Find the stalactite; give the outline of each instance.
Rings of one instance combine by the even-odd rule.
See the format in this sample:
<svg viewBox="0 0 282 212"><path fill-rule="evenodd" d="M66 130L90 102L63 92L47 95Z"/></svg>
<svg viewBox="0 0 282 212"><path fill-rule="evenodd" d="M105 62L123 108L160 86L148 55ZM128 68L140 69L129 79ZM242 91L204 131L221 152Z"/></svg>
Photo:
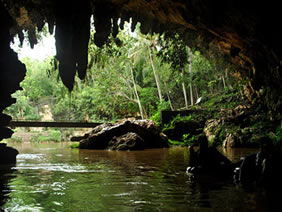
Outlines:
<svg viewBox="0 0 282 212"><path fill-rule="evenodd" d="M90 20L91 16L90 5L89 5L86 0L85 2L80 4L73 23L74 25L74 30L73 45L74 47L73 54L75 54L75 60L77 63L77 70L79 78L82 80L85 78L86 74L87 67L88 61L88 45L90 37Z"/></svg>
<svg viewBox="0 0 282 212"><path fill-rule="evenodd" d="M141 23L140 30L142 34L148 34L151 29L151 21L150 20L146 20L142 19L144 20L140 21Z"/></svg>
<svg viewBox="0 0 282 212"><path fill-rule="evenodd" d="M56 34L55 32L57 54L57 58L59 61L59 73L61 78L63 82L70 91L73 89L74 79L77 71L80 79L84 79L86 75L86 71L88 62L88 44L90 36L90 21L91 13L89 4L88 0L78 5L73 2L68 4L68 8L64 8L64 4L59 2L56 6Z"/></svg>
<svg viewBox="0 0 282 212"><path fill-rule="evenodd" d="M131 32L134 32L137 24L138 22L136 17L132 17L131 26Z"/></svg>
<svg viewBox="0 0 282 212"><path fill-rule="evenodd" d="M28 29L28 37L30 45L30 46L33 50L34 46L35 45L38 43L36 35L36 30L33 26L32 28Z"/></svg>
<svg viewBox="0 0 282 212"><path fill-rule="evenodd" d="M67 7L65 5L63 1L58 1L56 8L56 29L55 34L57 55L56 56L59 61L59 73L63 83L71 91L73 88L74 81L76 70L76 65L74 56L73 51L73 22L72 24L74 14L72 12L74 5L70 1Z"/></svg>
<svg viewBox="0 0 282 212"><path fill-rule="evenodd" d="M117 16L114 16L112 19L113 25L112 34L114 38L116 37L119 31L118 26L118 20Z"/></svg>
<svg viewBox="0 0 282 212"><path fill-rule="evenodd" d="M124 24L125 22L129 22L130 20L130 15L126 14L122 14L121 16L120 27L121 30L124 30Z"/></svg>
<svg viewBox="0 0 282 212"><path fill-rule="evenodd" d="M55 25L53 20L48 20L48 29L50 34L53 34L54 30L54 27Z"/></svg>
<svg viewBox="0 0 282 212"><path fill-rule="evenodd" d="M94 42L98 47L102 47L108 39L109 36L111 32L111 18L113 15L113 11L112 4L105 2L97 4L94 11L94 23L95 29Z"/></svg>
<svg viewBox="0 0 282 212"><path fill-rule="evenodd" d="M265 4L249 2L242 4L235 0L229 2L219 1L211 3L206 0L198 1L150 1L140 0L136 1L104 0L87 0L83 1L73 0L49 0L41 1L27 0L23 1L13 0L1 0L1 17L8 13L12 18L7 25L5 17L0 20L1 26L0 36L3 36L8 25L12 36L18 34L21 42L23 41L23 30L28 32L31 46L37 43L36 34L36 26L39 32L46 21L49 25L49 31L52 35L56 23L56 33L57 57L59 61L59 69L60 75L65 85L72 91L76 71L81 79L85 77L87 62L88 27L89 15L87 11L94 15L95 35L95 44L100 47L106 42L111 32L114 37L118 34L119 28L124 30L124 22L132 19L132 30L134 30L137 22L141 22L141 33L162 33L169 30L173 32L177 31L190 47L196 48L206 54L222 52L234 63L242 67L249 72L254 68L258 74L254 79L254 88L258 91L269 86L276 90L281 90L281 84L279 80L272 82L273 78L281 79L281 32L276 30L280 20L279 1ZM0 44L1 52L1 63L12 65L18 59L9 48L2 45L10 45L1 39ZM0 75L0 80L12 76L1 70ZM13 102L10 97L5 97L5 103L1 103L0 108L5 104ZM270 15L262 16L267 11ZM120 18L120 25L118 26L118 18ZM265 75L267 69L270 74ZM265 64L261 65L262 60ZM88 6L80 6L88 4Z"/></svg>

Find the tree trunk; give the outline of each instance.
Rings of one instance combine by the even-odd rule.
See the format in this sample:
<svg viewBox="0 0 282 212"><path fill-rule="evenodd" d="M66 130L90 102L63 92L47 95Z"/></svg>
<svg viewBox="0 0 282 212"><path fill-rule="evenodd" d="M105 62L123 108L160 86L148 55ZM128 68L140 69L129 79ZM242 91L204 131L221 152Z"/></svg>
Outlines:
<svg viewBox="0 0 282 212"><path fill-rule="evenodd" d="M154 75L157 87L159 97L160 103L163 99L162 94L160 86L160 82L157 74L153 63L152 56L150 48L149 49L149 56L150 60Z"/></svg>
<svg viewBox="0 0 282 212"><path fill-rule="evenodd" d="M174 110L171 100L169 93L169 91L166 83L164 80L165 89L167 97L169 102L170 108L172 111Z"/></svg>
<svg viewBox="0 0 282 212"><path fill-rule="evenodd" d="M224 75L222 75L223 86L225 90L226 86Z"/></svg>
<svg viewBox="0 0 282 212"><path fill-rule="evenodd" d="M196 95L196 99L199 99L199 95L198 88L197 86L193 88L195 88Z"/></svg>
<svg viewBox="0 0 282 212"><path fill-rule="evenodd" d="M132 68L130 68L131 72L132 82L133 82L135 94L137 99L137 103L139 108L140 114L142 119L144 119L143 111L140 99L138 94L137 87L135 82Z"/></svg>
<svg viewBox="0 0 282 212"><path fill-rule="evenodd" d="M189 72L191 77L190 88L190 93L191 105L194 105L193 95L192 80L193 73L192 72L192 67L193 55L191 50L188 46L189 63Z"/></svg>
<svg viewBox="0 0 282 212"><path fill-rule="evenodd" d="M188 106L188 99L186 89L185 83L183 80L182 84L183 93L185 102L185 107L187 110ZM184 68L181 73L182 80L183 78L184 80Z"/></svg>

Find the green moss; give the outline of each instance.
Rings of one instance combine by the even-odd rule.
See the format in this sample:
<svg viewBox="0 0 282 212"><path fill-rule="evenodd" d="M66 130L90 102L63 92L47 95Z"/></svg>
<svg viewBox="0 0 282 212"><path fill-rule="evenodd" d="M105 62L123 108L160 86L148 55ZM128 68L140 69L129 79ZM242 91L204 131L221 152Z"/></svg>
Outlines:
<svg viewBox="0 0 282 212"><path fill-rule="evenodd" d="M188 146L188 144L184 142L180 141L179 141L168 139L169 145L176 146L174 145L179 146Z"/></svg>
<svg viewBox="0 0 282 212"><path fill-rule="evenodd" d="M73 149L75 148L79 148L80 143L79 142L76 142L72 143L72 144L67 147Z"/></svg>
<svg viewBox="0 0 282 212"><path fill-rule="evenodd" d="M180 123L178 122L184 123L190 121L192 119L192 115L186 116L180 116L180 114L179 114L171 120L168 124L165 124L162 130L165 131L165 130L174 129L176 125L176 123Z"/></svg>

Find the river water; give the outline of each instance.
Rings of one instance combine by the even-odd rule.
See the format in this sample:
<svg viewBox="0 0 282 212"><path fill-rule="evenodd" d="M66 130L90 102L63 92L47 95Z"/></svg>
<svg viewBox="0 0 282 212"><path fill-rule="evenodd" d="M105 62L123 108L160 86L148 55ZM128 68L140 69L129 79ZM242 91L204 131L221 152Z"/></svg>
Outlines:
<svg viewBox="0 0 282 212"><path fill-rule="evenodd" d="M2 205L0 207L4 211L68 211L72 212L103 211L241 211L266 211L258 193L246 191L233 183L232 179L221 179L209 177L198 179L192 179L185 172L189 159L189 152L187 148L179 147L164 149L157 149L142 151L107 151L68 149L69 143L45 143L39 144L25 143L19 144L13 143L9 145L18 149L20 153L17 157L17 164L11 171L1 175L6 179L6 184L1 186ZM251 149L235 149L224 153L234 161L255 151Z"/></svg>

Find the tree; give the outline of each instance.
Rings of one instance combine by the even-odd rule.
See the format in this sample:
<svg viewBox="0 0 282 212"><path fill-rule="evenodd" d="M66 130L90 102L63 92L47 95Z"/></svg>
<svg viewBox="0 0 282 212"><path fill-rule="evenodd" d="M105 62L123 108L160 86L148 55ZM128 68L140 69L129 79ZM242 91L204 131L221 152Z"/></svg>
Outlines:
<svg viewBox="0 0 282 212"><path fill-rule="evenodd" d="M131 116L145 118L150 118L160 110L169 108L173 110L188 107L189 101L192 106L197 98L218 92L232 85L231 77L225 73L230 67L218 58L207 59L200 52L193 50L193 52L177 34L160 35L156 34L146 36L141 34L137 27L137 31L132 34L128 31L121 31L115 38L111 37L107 43L101 48L96 47L93 42L89 42L89 61L86 79L82 81L76 76L73 92L69 92L58 77L56 69L56 62L53 58L49 58L44 61L32 61L28 58L24 59L27 69L27 76L22 84L23 90L17 94L18 103L9 109L13 116L26 119L31 117L31 119L38 118L38 112L42 104L49 104L54 120L94 121L109 121ZM93 32L90 39L94 39ZM189 92L186 91L189 85Z"/></svg>

